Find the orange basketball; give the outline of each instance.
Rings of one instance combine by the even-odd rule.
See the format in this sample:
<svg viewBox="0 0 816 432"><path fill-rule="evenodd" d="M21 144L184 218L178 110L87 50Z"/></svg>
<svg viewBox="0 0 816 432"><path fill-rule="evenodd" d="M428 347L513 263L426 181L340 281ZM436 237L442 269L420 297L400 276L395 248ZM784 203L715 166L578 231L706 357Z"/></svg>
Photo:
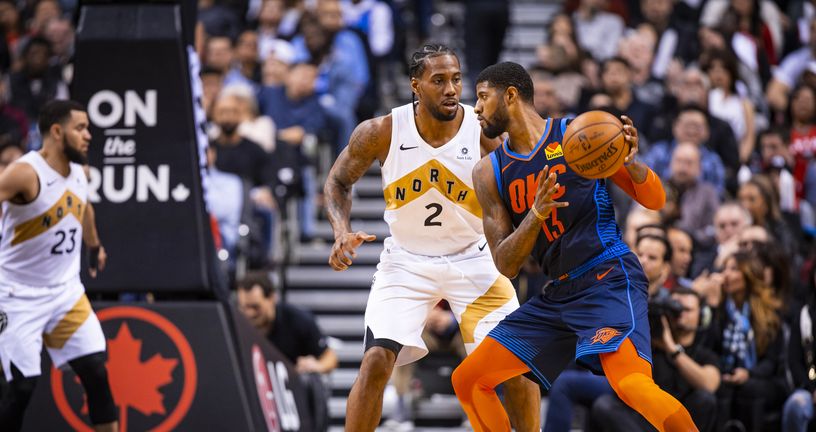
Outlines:
<svg viewBox="0 0 816 432"><path fill-rule="evenodd" d="M621 121L612 114L602 111L589 111L578 116L570 123L566 129L563 141L564 158L574 171L585 178L594 179L608 178L621 168L630 147L626 144Z"/></svg>

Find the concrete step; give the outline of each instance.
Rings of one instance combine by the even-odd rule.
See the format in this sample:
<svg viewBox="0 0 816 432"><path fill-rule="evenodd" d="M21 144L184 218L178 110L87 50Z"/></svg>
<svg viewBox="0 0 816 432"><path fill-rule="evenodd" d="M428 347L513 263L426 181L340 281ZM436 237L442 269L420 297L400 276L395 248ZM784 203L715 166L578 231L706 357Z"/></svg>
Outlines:
<svg viewBox="0 0 816 432"><path fill-rule="evenodd" d="M361 362L364 352L364 345L362 341L343 341L339 346L334 349L340 362L355 362L359 364Z"/></svg>
<svg viewBox="0 0 816 432"><path fill-rule="evenodd" d="M358 180L358 181L354 186L354 193L356 197L374 198L375 197L382 199L383 195L383 190L381 177L378 175L366 175Z"/></svg>
<svg viewBox="0 0 816 432"><path fill-rule="evenodd" d="M355 336L364 337L365 332L364 317L363 313L354 315L322 315L316 317L318 325L325 335L336 337L346 337Z"/></svg>
<svg viewBox="0 0 816 432"><path fill-rule="evenodd" d="M376 270L374 267L370 266L351 267L345 271L337 272L327 266L323 267L312 267L295 266L287 268L287 280L288 288L293 289L287 295L293 294L293 291L299 289L312 289L339 288L351 288L365 290L366 295L371 284L373 275Z"/></svg>
<svg viewBox="0 0 816 432"><path fill-rule="evenodd" d="M326 242L320 244L306 245L301 247L298 251L299 264L303 265L317 265L326 266L332 249L332 243ZM356 250L357 256L354 260L354 266L365 265L376 265L379 261L380 254L383 248L382 244L378 243L364 243Z"/></svg>
<svg viewBox="0 0 816 432"><path fill-rule="evenodd" d="M534 49L545 41L546 37L546 29L542 26L514 26L509 28L505 37L504 44L505 50L510 49L516 49L520 48L525 49Z"/></svg>
<svg viewBox="0 0 816 432"><path fill-rule="evenodd" d="M330 381L332 389L337 390L350 390L359 373L359 368L338 368L331 372L330 377Z"/></svg>
<svg viewBox="0 0 816 432"><path fill-rule="evenodd" d="M357 198L352 201L352 206L350 215L352 219L362 219L373 220L382 219L385 208L385 200L381 197L379 198Z"/></svg>
<svg viewBox="0 0 816 432"><path fill-rule="evenodd" d="M365 220L353 219L351 224L353 231L362 231L377 236L377 241L381 241L390 235L388 226L382 219L380 214L380 220ZM315 237L333 242L334 238L333 232L331 226L328 221L318 221L315 225Z"/></svg>
<svg viewBox="0 0 816 432"><path fill-rule="evenodd" d="M561 10L561 5L558 3L551 3L533 2L525 3L515 2L511 5L510 12L510 17L511 27L518 25L539 25L543 28L550 22L553 16Z"/></svg>
<svg viewBox="0 0 816 432"><path fill-rule="evenodd" d="M534 50L511 50L505 49L500 56L500 62L511 61L519 64L525 67L529 67L537 63L537 58L536 54Z"/></svg>
<svg viewBox="0 0 816 432"><path fill-rule="evenodd" d="M369 289L361 289L357 290L296 290L288 291L286 295L287 301L296 306L312 311L313 313L328 312L352 312L363 313L366 305L369 294Z"/></svg>

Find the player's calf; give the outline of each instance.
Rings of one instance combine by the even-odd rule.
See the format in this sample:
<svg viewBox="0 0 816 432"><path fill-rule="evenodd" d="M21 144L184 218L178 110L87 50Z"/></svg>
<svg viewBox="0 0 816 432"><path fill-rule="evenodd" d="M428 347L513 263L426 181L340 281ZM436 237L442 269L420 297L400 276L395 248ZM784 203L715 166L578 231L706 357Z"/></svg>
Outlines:
<svg viewBox="0 0 816 432"><path fill-rule="evenodd" d="M99 352L75 359L69 362L70 366L79 378L86 392L88 405L89 414L92 424L97 425L104 425L113 423L117 421L117 412L111 392L105 363L106 359L106 352Z"/></svg>
<svg viewBox="0 0 816 432"><path fill-rule="evenodd" d="M22 423L26 408L30 400L36 386L38 376L32 377L25 377L12 362L11 367L12 380L10 381L0 400L0 430L7 431L18 431L22 428Z"/></svg>

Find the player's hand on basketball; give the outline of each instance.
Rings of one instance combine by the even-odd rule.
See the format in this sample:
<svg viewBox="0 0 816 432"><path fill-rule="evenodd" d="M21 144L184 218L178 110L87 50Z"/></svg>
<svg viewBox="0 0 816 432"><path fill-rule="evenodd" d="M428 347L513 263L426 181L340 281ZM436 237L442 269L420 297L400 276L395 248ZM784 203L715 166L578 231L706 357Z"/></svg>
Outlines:
<svg viewBox="0 0 816 432"><path fill-rule="evenodd" d="M634 161L635 157L638 152L638 144L639 140L638 136L638 132L631 119L627 116L623 115L621 119L623 123L623 127L624 139L629 145L630 150L628 155L624 158L624 164L628 164Z"/></svg>
<svg viewBox="0 0 816 432"><path fill-rule="evenodd" d="M377 237L361 231L353 233L346 233L336 238L332 250L329 260L329 264L334 270L339 271L346 270L352 263L352 259L356 257L356 249L364 242L374 241Z"/></svg>
<svg viewBox="0 0 816 432"><path fill-rule="evenodd" d="M560 185L557 181L557 175L555 171L550 171L549 166L545 166L542 170L539 177L536 194L532 209L534 216L541 220L546 217L554 208L565 207L570 204L567 202L562 202L554 201L552 197L559 189Z"/></svg>

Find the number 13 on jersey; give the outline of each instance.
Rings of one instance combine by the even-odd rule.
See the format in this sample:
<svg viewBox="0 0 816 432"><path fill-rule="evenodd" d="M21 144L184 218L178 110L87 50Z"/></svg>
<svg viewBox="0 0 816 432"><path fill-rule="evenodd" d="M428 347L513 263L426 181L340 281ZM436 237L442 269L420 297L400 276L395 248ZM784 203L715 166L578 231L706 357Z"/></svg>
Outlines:
<svg viewBox="0 0 816 432"><path fill-rule="evenodd" d="M518 214L528 211L533 205L537 188L541 172L528 174L524 179L518 178L512 181L509 186L510 199L513 211ZM543 231L550 243L561 236L565 229L563 223L558 219L557 208L553 208L548 216L541 225ZM557 164L549 170L558 174L562 174L566 172L566 167L562 164ZM559 189L553 194L552 199L556 200L562 197L566 191L564 185L560 185Z"/></svg>

